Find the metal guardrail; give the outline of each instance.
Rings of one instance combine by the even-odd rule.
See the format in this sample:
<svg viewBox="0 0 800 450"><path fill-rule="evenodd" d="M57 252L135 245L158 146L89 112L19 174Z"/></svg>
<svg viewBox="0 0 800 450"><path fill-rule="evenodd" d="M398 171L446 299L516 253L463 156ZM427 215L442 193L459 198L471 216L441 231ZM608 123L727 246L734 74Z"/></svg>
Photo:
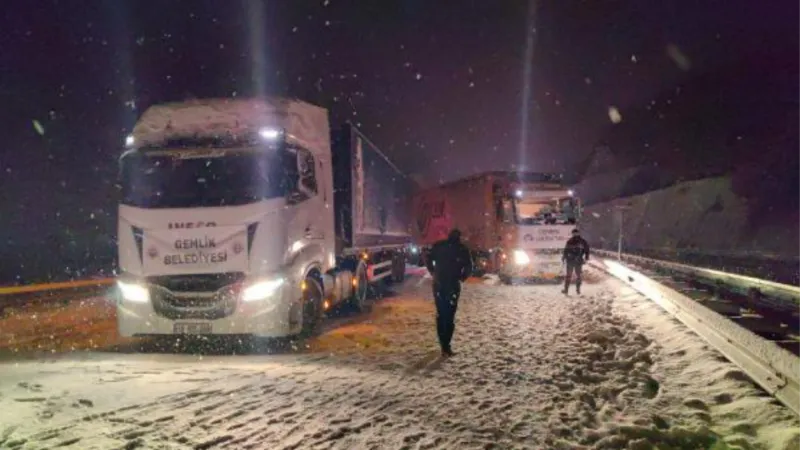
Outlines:
<svg viewBox="0 0 800 450"><path fill-rule="evenodd" d="M622 253L620 258L623 262L628 261L648 266L653 266L663 270L680 273L691 277L709 280L716 284L724 285L741 294L756 298L780 310L796 310L800 303L800 287L775 282L738 274L734 274L713 269L692 266L674 262ZM617 259L618 253L605 250L594 250L593 252L606 258Z"/></svg>
<svg viewBox="0 0 800 450"><path fill-rule="evenodd" d="M694 257L699 256L726 259L744 259L762 261L789 262L800 263L800 257L794 257L782 254L763 252L755 250L743 251L727 251L706 249L688 248L664 247L641 247L634 253L649 254L657 254L675 256L678 260L682 257ZM616 248L606 247L606 251L616 252ZM594 246L599 249L603 246ZM629 247L628 252L632 252Z"/></svg>
<svg viewBox="0 0 800 450"><path fill-rule="evenodd" d="M701 277L745 289L760 289L772 294L797 301L798 288L713 270L693 267L671 262L655 260L624 254L621 261L617 261L617 253L602 251L596 251L599 257L590 262L594 267L612 274L656 303L713 346L732 362L738 366L759 385L793 411L800 416L800 358L770 341L763 338L681 293L625 266L622 262L626 260L642 263Z"/></svg>

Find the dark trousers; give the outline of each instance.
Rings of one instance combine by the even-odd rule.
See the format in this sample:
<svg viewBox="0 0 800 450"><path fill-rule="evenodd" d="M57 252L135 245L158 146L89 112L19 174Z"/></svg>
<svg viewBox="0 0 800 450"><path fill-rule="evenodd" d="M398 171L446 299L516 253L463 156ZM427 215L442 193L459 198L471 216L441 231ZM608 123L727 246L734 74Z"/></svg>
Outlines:
<svg viewBox="0 0 800 450"><path fill-rule="evenodd" d="M449 351L452 338L455 326L454 322L461 290L460 285L457 281L454 283L434 283L433 290L437 314L436 319L438 336L440 345L443 351Z"/></svg>
<svg viewBox="0 0 800 450"><path fill-rule="evenodd" d="M582 270L583 262L576 262L566 261L566 272L564 290L567 291L570 285L572 278L573 272L575 275L575 283L576 289L579 293L582 280Z"/></svg>

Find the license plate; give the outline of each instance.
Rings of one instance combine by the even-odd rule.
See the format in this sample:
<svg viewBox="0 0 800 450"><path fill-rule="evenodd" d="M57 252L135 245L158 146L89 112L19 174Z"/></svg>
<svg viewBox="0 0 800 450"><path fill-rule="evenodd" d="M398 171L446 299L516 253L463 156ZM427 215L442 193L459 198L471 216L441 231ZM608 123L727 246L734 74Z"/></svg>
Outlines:
<svg viewBox="0 0 800 450"><path fill-rule="evenodd" d="M173 332L176 334L210 334L212 331L212 327L210 323L175 323L173 326Z"/></svg>

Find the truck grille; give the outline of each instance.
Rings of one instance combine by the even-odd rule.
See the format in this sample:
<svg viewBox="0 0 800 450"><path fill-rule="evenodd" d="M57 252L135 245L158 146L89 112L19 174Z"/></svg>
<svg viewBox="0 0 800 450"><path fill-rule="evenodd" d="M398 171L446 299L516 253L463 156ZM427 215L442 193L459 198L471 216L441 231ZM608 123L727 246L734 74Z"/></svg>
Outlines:
<svg viewBox="0 0 800 450"><path fill-rule="evenodd" d="M156 313L171 320L188 319L213 320L227 317L234 313L238 302L239 292L238 282L244 278L244 273L225 273L223 274L208 274L185 276L173 276L151 277L148 281L150 288L150 297Z"/></svg>
<svg viewBox="0 0 800 450"><path fill-rule="evenodd" d="M241 272L229 272L231 273L190 275L166 276L151 277L147 280L149 284L158 286L174 292L213 292L242 280L245 275Z"/></svg>

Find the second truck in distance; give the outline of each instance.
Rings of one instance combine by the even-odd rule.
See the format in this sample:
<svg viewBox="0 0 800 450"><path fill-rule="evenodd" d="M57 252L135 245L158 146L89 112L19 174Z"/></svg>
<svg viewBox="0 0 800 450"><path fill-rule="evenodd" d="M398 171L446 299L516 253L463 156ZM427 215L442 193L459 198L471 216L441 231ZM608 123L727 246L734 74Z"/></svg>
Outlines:
<svg viewBox="0 0 800 450"><path fill-rule="evenodd" d="M581 212L580 201L564 183L561 175L525 172L489 172L448 183L419 192L413 198L415 243L421 247L423 255L426 247L445 237L453 226L461 229L464 242L471 250L477 271L497 273L505 283L537 279L558 279L562 272L561 253L570 233L578 224Z"/></svg>

